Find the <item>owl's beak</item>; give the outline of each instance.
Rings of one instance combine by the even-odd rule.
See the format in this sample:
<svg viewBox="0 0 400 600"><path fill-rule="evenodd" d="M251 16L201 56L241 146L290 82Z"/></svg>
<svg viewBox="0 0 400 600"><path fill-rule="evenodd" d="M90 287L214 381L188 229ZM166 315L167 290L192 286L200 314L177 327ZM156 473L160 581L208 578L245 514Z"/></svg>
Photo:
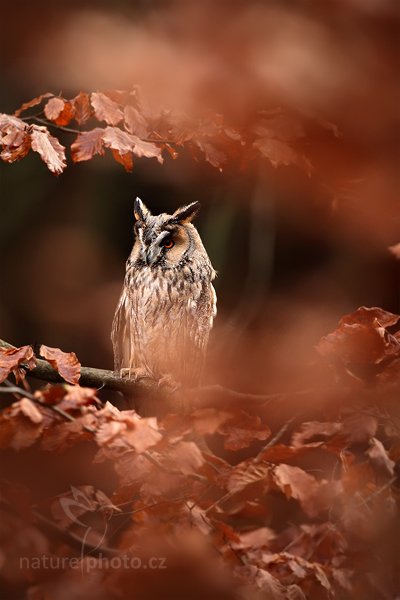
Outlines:
<svg viewBox="0 0 400 600"><path fill-rule="evenodd" d="M160 256L162 252L162 241L170 234L168 231L164 231L159 234L154 242L150 245L145 253L145 261L148 266L152 266L156 262Z"/></svg>
<svg viewBox="0 0 400 600"><path fill-rule="evenodd" d="M156 262L159 257L161 253L161 249L160 245L152 244L147 250L145 254L145 261L147 265L147 266L151 266Z"/></svg>
<svg viewBox="0 0 400 600"><path fill-rule="evenodd" d="M150 246L150 247L147 251L144 258L145 258L146 264L149 267L155 263L160 254L161 250L161 249L156 247Z"/></svg>

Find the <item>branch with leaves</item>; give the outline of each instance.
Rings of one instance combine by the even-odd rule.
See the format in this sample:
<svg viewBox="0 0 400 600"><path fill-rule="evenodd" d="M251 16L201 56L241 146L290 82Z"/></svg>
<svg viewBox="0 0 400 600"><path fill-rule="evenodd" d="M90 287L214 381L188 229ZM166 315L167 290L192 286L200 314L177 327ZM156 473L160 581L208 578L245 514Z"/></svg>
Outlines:
<svg viewBox="0 0 400 600"><path fill-rule="evenodd" d="M72 162L77 163L88 160L109 150L115 160L127 170L132 171L136 158L154 158L161 164L166 156L175 160L184 149L196 160L204 160L221 171L230 159L239 159L242 164L257 161L260 157L267 159L273 167L292 165L300 167L309 175L313 165L304 150L311 144L307 137L307 123L321 131L328 130L336 137L337 131L333 125L302 115L290 114L278 108L258 112L254 117L253 123L245 129L238 124L226 122L221 114L208 114L195 117L169 110L151 111L141 97L138 87L128 91L82 92L70 100L47 92L25 103L12 115L0 113L0 157L3 161L11 163L25 157L31 149L38 153L51 172L57 175L63 172L67 165L66 149L56 136L49 132L49 128L76 135L70 146ZM32 107L37 112L30 114ZM76 127L69 126L75 121Z"/></svg>
<svg viewBox="0 0 400 600"><path fill-rule="evenodd" d="M232 406L245 404L265 408L272 402L292 397L309 395L310 390L301 390L290 394L284 393L256 394L238 391L216 384L176 391L158 387L158 381L145 378L134 381L119 376L113 371L89 367L81 366L74 353L66 353L56 348L52 348L42 345L40 349L40 354L43 358L35 357L31 346L24 346L18 349L7 342L0 340L0 384L12 373L22 377L26 376L51 383L62 383L66 382L92 388L119 391L131 399L142 398L151 395L152 399L158 400L163 412L190 408L211 406L216 407ZM183 394L187 400L182 403Z"/></svg>
<svg viewBox="0 0 400 600"><path fill-rule="evenodd" d="M299 394L299 414L293 416L293 406L287 405L283 423L270 424L275 412L262 410L276 396L258 397L250 409L245 395L229 391L242 401L221 407L190 405L183 410L147 418L98 400L98 390L77 385L78 381L102 382L102 371L82 369L74 354L41 345L38 359L30 346L15 348L2 341L0 348L1 399L12 400L0 413L0 454L2 465L12 458L12 476L2 482L1 519L9 526L0 532L6 566L9 557L26 553L26 545L18 546L21 540L31 539L33 556L71 557L83 567L90 556L102 587L115 585L127 595L132 588L143 589L134 569L116 571L101 568L100 557L138 559L147 565L147 556L162 556L173 565L200 565L203 580L210 560L219 573L228 573L227 589L247 595L250 590L278 600L308 597L327 597L351 600L361 591L363 598L373 598L377 586L382 586L398 562L395 552L390 562L380 562L373 581L352 561L355 553L362 564L370 560L372 542L375 554L387 556L388 529L396 540L397 531L398 393L400 381L400 335L390 328L397 327L400 317L378 308L361 308L341 320L336 330L321 339L317 350L332 370L330 403L314 404L311 389ZM32 570L28 580L19 582L20 587L43 595L47 590L46 578ZM32 375L55 383L31 391L25 378ZM112 389L127 385L141 387L117 378L106 383ZM159 596L166 580L152 572ZM218 439L217 450L201 442ZM51 577L52 590L65 581ZM33 502L29 488L40 488ZM67 564L64 575L73 576L73 569ZM56 492L47 491L54 478ZM12 373L21 384L6 379Z"/></svg>

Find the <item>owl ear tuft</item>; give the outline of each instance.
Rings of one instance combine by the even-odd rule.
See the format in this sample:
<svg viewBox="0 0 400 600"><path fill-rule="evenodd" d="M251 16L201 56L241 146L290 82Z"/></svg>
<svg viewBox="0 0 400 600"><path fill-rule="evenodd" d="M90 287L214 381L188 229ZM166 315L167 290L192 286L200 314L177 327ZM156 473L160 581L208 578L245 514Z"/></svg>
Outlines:
<svg viewBox="0 0 400 600"><path fill-rule="evenodd" d="M174 212L171 219L171 223L176 223L183 224L191 222L197 215L201 207L201 203L197 201L188 205L181 207Z"/></svg>
<svg viewBox="0 0 400 600"><path fill-rule="evenodd" d="M134 215L136 220L138 221L145 222L147 218L151 214L150 212L140 198L136 197L135 201L134 202Z"/></svg>

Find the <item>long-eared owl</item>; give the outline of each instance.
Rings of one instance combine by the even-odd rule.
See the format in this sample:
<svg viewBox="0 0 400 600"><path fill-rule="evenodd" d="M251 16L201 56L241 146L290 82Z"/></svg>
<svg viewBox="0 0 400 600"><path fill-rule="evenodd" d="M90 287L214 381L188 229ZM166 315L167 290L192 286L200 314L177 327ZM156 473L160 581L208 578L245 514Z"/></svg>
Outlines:
<svg viewBox="0 0 400 600"><path fill-rule="evenodd" d="M145 376L159 380L165 377L187 385L198 385L201 376L208 339L216 312L216 297L212 282L215 272L196 228L191 222L200 210L200 204L195 202L177 209L172 215L163 213L154 217L138 197L134 202L135 230L135 240L132 251L127 261L125 280L114 318L111 336L114 350L115 370L132 379Z"/></svg>

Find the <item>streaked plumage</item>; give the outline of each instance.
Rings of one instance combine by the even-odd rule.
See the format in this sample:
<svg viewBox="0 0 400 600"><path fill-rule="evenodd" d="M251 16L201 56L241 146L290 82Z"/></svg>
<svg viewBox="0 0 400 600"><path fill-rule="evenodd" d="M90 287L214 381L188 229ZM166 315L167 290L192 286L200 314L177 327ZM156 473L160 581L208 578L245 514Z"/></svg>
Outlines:
<svg viewBox="0 0 400 600"><path fill-rule="evenodd" d="M172 216L164 213L154 217L140 200L136 198L134 210L136 239L126 266L126 276L112 326L112 338L116 370L133 379L142 374L158 380L166 376L190 386L198 384L203 367L208 338L216 312L216 297L212 282L215 272L197 231L191 222L201 206L196 202L178 209Z"/></svg>

